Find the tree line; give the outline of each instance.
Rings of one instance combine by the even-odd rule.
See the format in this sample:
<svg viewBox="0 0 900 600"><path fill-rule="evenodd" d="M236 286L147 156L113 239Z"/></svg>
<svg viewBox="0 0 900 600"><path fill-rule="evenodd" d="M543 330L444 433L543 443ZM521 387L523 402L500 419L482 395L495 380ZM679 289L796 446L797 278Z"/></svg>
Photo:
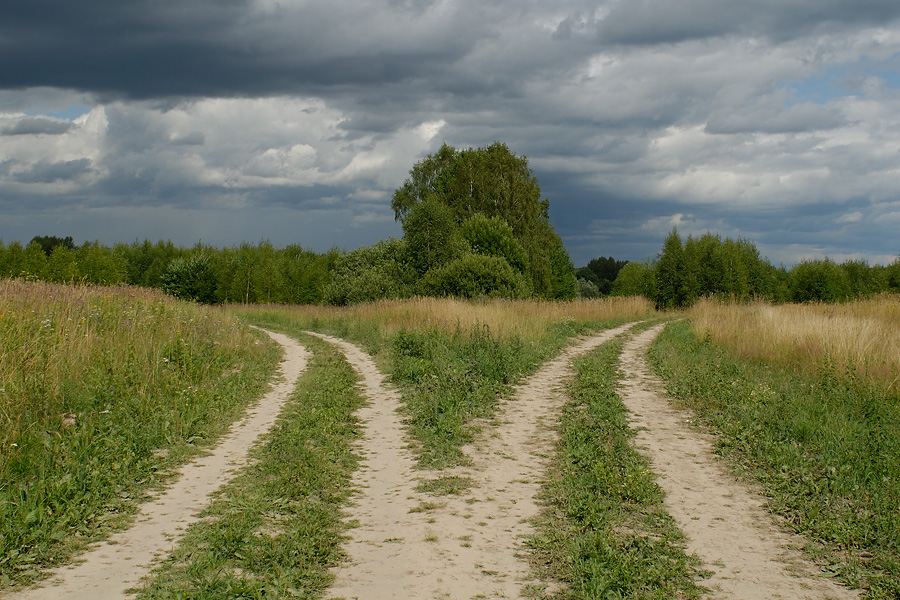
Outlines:
<svg viewBox="0 0 900 600"><path fill-rule="evenodd" d="M849 260L839 264L828 258L805 260L790 268L776 267L762 257L754 244L746 239L733 240L709 233L699 237L688 236L684 241L674 228L664 241L662 249L654 259L641 262L628 262L618 272L610 290L613 295L641 295L654 300L658 308L676 308L689 306L699 298L709 296L738 301L756 298L778 303L791 302L841 302L885 292L900 292L900 259L889 266L871 265L862 260Z"/></svg>
<svg viewBox="0 0 900 600"><path fill-rule="evenodd" d="M127 284L162 289L177 297L204 303L350 304L367 301L423 296L488 297L553 299L590 298L608 295L643 295L661 308L682 308L707 295L742 301L756 297L774 302L838 302L886 291L900 292L900 261L886 267L853 260L838 264L828 259L806 260L788 269L771 265L750 241L726 239L712 233L684 239L673 229L655 258L636 263L602 256L576 270L561 240L549 222L549 206L524 156L516 156L501 142L484 147L459 150L446 145L413 166L406 181L393 194L391 205L403 231L403 238L391 238L346 253L334 249L321 254L295 244L277 249L268 241L220 249L199 243L191 248L177 247L169 241L118 243L109 248L93 241L76 247L71 237L37 236L28 244L0 242L0 277L114 285Z"/></svg>
<svg viewBox="0 0 900 600"><path fill-rule="evenodd" d="M107 247L95 242L76 247L71 237L38 236L25 246L16 241L6 246L0 239L0 277L19 277L49 281L136 285L163 289L178 297L205 303L239 303L345 304L418 295L442 296L565 299L577 297L575 270L561 240L549 223L549 201L543 197L525 156L516 156L504 144L496 143L483 148L459 150L446 145L411 168L409 179L393 194L392 207L405 235L348 252L333 250L320 254L296 245L276 249L269 241L220 249L201 244L186 249L168 242L136 242Z"/></svg>

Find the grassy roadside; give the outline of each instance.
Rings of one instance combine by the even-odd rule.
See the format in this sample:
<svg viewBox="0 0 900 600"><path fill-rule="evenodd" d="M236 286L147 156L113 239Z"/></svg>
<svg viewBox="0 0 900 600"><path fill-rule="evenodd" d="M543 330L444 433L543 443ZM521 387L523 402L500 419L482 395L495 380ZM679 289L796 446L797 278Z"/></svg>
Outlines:
<svg viewBox="0 0 900 600"><path fill-rule="evenodd" d="M40 577L40 569L61 564L88 543L127 523L147 491L160 485L174 468L213 443L242 412L247 403L261 394L278 361L278 346L222 312L174 300L159 293L141 289L59 285L2 280L0 288L0 589L28 583Z"/></svg>
<svg viewBox="0 0 900 600"><path fill-rule="evenodd" d="M650 361L665 380L670 393L695 412L718 436L718 449L731 460L736 469L763 487L772 510L786 518L787 523L810 540L808 551L850 586L867 588L865 599L900 597L900 396L854 376L855 371L837 371L826 362L816 371L737 357L705 338L698 338L687 321L670 325L651 348Z"/></svg>
<svg viewBox="0 0 900 600"><path fill-rule="evenodd" d="M702 590L696 583L698 561L685 553L682 534L663 507L663 493L654 481L648 461L632 447L633 430L628 425L625 407L616 392L618 359L624 342L619 338L576 360L576 378L570 387L571 400L564 407L559 425L560 440L542 500L545 504L537 521L537 532L530 540L534 567L545 577L563 582L566 586L558 596L567 599L621 598L649 599L698 598Z"/></svg>
<svg viewBox="0 0 900 600"><path fill-rule="evenodd" d="M348 498L348 482L357 461L349 447L358 430L352 414L363 403L355 386L357 377L336 349L316 338L293 333L314 353L291 401L268 436L250 452L255 462L219 492L218 497L203 513L203 520L191 527L171 558L155 574L148 587L137 596L142 599L202 598L318 598L329 582L328 568L340 558L339 542L341 537L340 508Z"/></svg>
<svg viewBox="0 0 900 600"><path fill-rule="evenodd" d="M627 320L646 316L651 308L644 300L614 299L590 302L556 303L496 301L478 302L420 298L406 301L383 302L346 308L304 307L286 309L268 308L234 308L253 323L276 328L310 329L338 336L361 345L372 355L401 391L419 464L422 468L441 469L460 464L465 458L460 448L473 438L475 420L492 417L500 396L508 391L510 385L560 351L574 336L619 324Z"/></svg>

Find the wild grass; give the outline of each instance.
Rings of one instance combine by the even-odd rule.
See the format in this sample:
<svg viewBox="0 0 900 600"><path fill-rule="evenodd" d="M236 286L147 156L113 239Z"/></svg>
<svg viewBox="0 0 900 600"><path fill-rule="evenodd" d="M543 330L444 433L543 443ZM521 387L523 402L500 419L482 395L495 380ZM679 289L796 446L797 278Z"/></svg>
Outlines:
<svg viewBox="0 0 900 600"><path fill-rule="evenodd" d="M469 301L447 298L418 297L404 300L387 300L344 307L314 306L298 306L289 308L267 307L282 314L288 314L309 328L347 336L359 342L366 342L375 329L388 337L401 330L455 332L459 330L466 333L488 329L495 336L504 338L515 337L525 340L540 340L561 323L588 323L605 321L614 318L638 318L653 311L653 304L641 297L612 297L562 302L492 299ZM233 310L257 313L260 308L233 306Z"/></svg>
<svg viewBox="0 0 900 600"><path fill-rule="evenodd" d="M760 302L744 305L723 303L708 299L699 301L689 312L694 331L700 338L708 336L714 344L725 347L736 356L791 367L810 375L820 372L825 366L839 376L862 380L883 389L900 392L900 295L885 295L844 304L798 304L775 305Z"/></svg>
<svg viewBox="0 0 900 600"><path fill-rule="evenodd" d="M410 432L420 468L441 469L465 462L461 447L471 440L478 420L492 417L501 395L508 392L509 386L562 348L573 336L648 315L653 306L641 298L618 298L560 303L492 300L469 302L449 299L418 298L410 300L379 302L349 307L232 308L256 324L279 328L289 325L330 333L360 343L372 354L402 392Z"/></svg>
<svg viewBox="0 0 900 600"><path fill-rule="evenodd" d="M318 598L331 579L328 569L341 558L340 544L343 527L339 513L349 494L349 481L357 460L351 452L351 442L357 434L357 423L351 414L363 403L355 386L357 377L338 351L326 343L293 330L288 331L314 353L289 403L265 440L250 452L255 462L218 493L218 498L203 512L203 520L191 527L173 555L157 572L138 598Z"/></svg>
<svg viewBox="0 0 900 600"><path fill-rule="evenodd" d="M159 293L136 288L109 288L61 285L0 280L0 587L33 580L41 567L53 566L113 525L122 525L146 490L165 478L170 469L215 440L240 413L247 403L261 393L277 362L277 348L224 313L178 302Z"/></svg>
<svg viewBox="0 0 900 600"><path fill-rule="evenodd" d="M768 497L771 510L784 517L786 523L809 539L808 549L828 571L840 576L849 586L866 588L866 599L900 597L900 397L889 378L862 377L848 357L849 372L835 366L836 348L876 348L881 342L881 327L893 327L883 316L893 303L881 304L862 303L858 315L851 314L853 304L842 307L829 319L824 307L730 308L740 316L731 319L715 305L710 312L721 315L726 331L741 317L747 317L748 327L742 337L768 336L779 340L759 323L781 323L773 328L803 324L790 331L816 338L808 329L810 323L843 323L827 331L815 345L801 342L800 349L818 348L817 353L792 359L781 350L748 354L747 348L756 344L718 334L715 318L698 327L685 322L670 325L651 348L651 360L666 381L669 392L693 409L717 436L718 449L730 459L736 470L760 485ZM858 339L859 330L870 332L876 340ZM761 316L774 314L787 320L773 321ZM884 360L871 351L879 365ZM710 335L697 336L696 329Z"/></svg>
<svg viewBox="0 0 900 600"><path fill-rule="evenodd" d="M663 506L663 492L656 484L647 459L633 448L634 431L629 427L624 406L616 391L618 375L616 366L622 345L621 339L609 342L593 352L575 361L577 375L570 387L571 400L564 406L559 427L560 438L547 485L542 497L544 506L537 522L537 533L528 541L534 552L533 561L541 574L566 584L557 598L570 599L621 598L649 599L698 598L702 589L696 585L698 559L686 554L683 536Z"/></svg>

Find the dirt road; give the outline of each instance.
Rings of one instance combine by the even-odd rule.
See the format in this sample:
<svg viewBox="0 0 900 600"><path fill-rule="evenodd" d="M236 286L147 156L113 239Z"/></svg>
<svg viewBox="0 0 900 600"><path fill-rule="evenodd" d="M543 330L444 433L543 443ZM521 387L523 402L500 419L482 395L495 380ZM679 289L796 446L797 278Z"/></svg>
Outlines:
<svg viewBox="0 0 900 600"><path fill-rule="evenodd" d="M621 359L622 380L620 394L632 417L632 424L638 431L637 444L652 460L658 483L666 493L666 507L688 538L689 550L697 554L715 574L703 584L713 589L710 598L751 600L788 599L792 600L853 599L860 595L825 577L795 549L803 542L778 528L764 508L763 498L736 480L714 456L712 437L688 426L692 416L674 409L664 395L662 382L650 372L644 357L647 349L663 326L658 326L635 336L625 344Z"/></svg>
<svg viewBox="0 0 900 600"><path fill-rule="evenodd" d="M372 404L359 416L366 425L362 448L364 464L354 482L359 492L346 518L360 524L349 532L353 539L345 546L351 561L336 571L336 583L325 597L367 600L396 599L424 599L519 598L528 585L545 585L530 579L527 561L522 556L522 537L532 532L527 520L537 514L536 502L546 458L552 450L555 434L552 426L565 399L561 389L571 374L571 360L623 332L628 327L620 327L577 342L528 378L498 410L496 423L486 423L476 443L464 449L471 462L468 467L438 472L414 471L413 457L405 447L404 426L396 411L400 395L386 386L371 360L353 346L330 338L324 338L340 346L364 379L364 389ZM415 490L419 480L452 476L469 478L472 487L462 494L437 497Z"/></svg>

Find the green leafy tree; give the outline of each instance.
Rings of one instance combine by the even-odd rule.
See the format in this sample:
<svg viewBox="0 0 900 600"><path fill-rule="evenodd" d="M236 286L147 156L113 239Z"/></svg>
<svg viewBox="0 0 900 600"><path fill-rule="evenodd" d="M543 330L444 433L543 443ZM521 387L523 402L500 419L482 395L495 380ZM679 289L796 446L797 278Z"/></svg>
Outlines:
<svg viewBox="0 0 900 600"><path fill-rule="evenodd" d="M592 283L598 290L599 295L607 295L611 294L613 285L620 271L629 262L625 260L617 260L611 257L600 257L590 260L586 266L576 269L576 277Z"/></svg>
<svg viewBox="0 0 900 600"><path fill-rule="evenodd" d="M30 242L25 249L19 264L19 272L16 276L34 280L45 280L47 273L48 259L41 245L35 242Z"/></svg>
<svg viewBox="0 0 900 600"><path fill-rule="evenodd" d="M488 217L480 212L468 218L461 226L461 235L474 253L490 256L496 256L504 258L511 267L523 274L527 273L527 266L528 260L525 250L515 237L512 228L500 217Z"/></svg>
<svg viewBox="0 0 900 600"><path fill-rule="evenodd" d="M674 228L664 241L662 250L658 257L656 271L656 280L657 286L655 299L657 306L664 308L675 308L687 306L692 299L689 282L687 257L680 237Z"/></svg>
<svg viewBox="0 0 900 600"><path fill-rule="evenodd" d="M123 258L113 251L97 242L86 242L74 251L74 257L77 264L77 279L82 282L106 285L112 285L124 283L127 277L127 267Z"/></svg>
<svg viewBox="0 0 900 600"><path fill-rule="evenodd" d="M619 272L613 284L612 295L617 296L642 296L648 299L653 299L657 297L656 286L656 273L655 266L647 260L646 262L629 262Z"/></svg>
<svg viewBox="0 0 900 600"><path fill-rule="evenodd" d="M175 258L187 256L188 251L177 247L170 241L159 240L155 244L146 239L140 243L136 241L130 244L119 243L113 246L113 253L120 258L124 265L125 271L125 282L132 285L155 288L164 288L163 278L170 264Z"/></svg>
<svg viewBox="0 0 900 600"><path fill-rule="evenodd" d="M426 273L433 267L440 265L461 254L465 249L460 237L459 228L452 211L449 207L433 197L428 197L413 207L406 216L403 222L404 237L410 264L420 274Z"/></svg>
<svg viewBox="0 0 900 600"><path fill-rule="evenodd" d="M427 157L411 169L409 178L393 193L392 204L396 218L404 223L405 237L418 228L416 224L407 225L406 221L415 214L416 208L426 202L436 202L448 208L456 225L460 226L476 214L489 218L495 217L508 224L527 257L526 272L531 276L533 293L539 297L552 298L573 298L577 290L573 267L564 247L549 222L549 201L543 198L536 178L531 171L526 157L513 154L505 144L496 143L479 149L457 150L445 145L436 153ZM413 249L423 246L419 240L410 244ZM441 262L429 263L429 269Z"/></svg>
<svg viewBox="0 0 900 600"><path fill-rule="evenodd" d="M50 281L61 283L73 283L78 277L78 266L75 253L64 245L59 245L54 247L47 262L47 267L45 273L45 277Z"/></svg>
<svg viewBox="0 0 900 600"><path fill-rule="evenodd" d="M279 301L288 304L318 304L323 301L325 289L330 280L330 264L333 259L330 254L322 255L310 250L303 249L298 243L286 247L279 255L278 267L281 273L282 291Z"/></svg>
<svg viewBox="0 0 900 600"><path fill-rule="evenodd" d="M797 264L790 271L790 288L792 300L796 302L839 302L848 300L850 296L850 283L845 271L828 258L816 260L808 260Z"/></svg>
<svg viewBox="0 0 900 600"><path fill-rule="evenodd" d="M580 277L577 278L578 292L578 298L588 299L600 297L602 295L596 284L592 281Z"/></svg>
<svg viewBox="0 0 900 600"><path fill-rule="evenodd" d="M876 277L876 273L865 260L848 260L840 265L841 270L845 273L849 289L849 296L855 298L864 297L868 297L882 290L883 286L879 282Z"/></svg>
<svg viewBox="0 0 900 600"><path fill-rule="evenodd" d="M30 243L36 243L41 247L44 253L48 258L51 256L54 249L61 246L68 250L73 251L77 248L72 237L70 236L65 237L51 236L35 236Z"/></svg>

